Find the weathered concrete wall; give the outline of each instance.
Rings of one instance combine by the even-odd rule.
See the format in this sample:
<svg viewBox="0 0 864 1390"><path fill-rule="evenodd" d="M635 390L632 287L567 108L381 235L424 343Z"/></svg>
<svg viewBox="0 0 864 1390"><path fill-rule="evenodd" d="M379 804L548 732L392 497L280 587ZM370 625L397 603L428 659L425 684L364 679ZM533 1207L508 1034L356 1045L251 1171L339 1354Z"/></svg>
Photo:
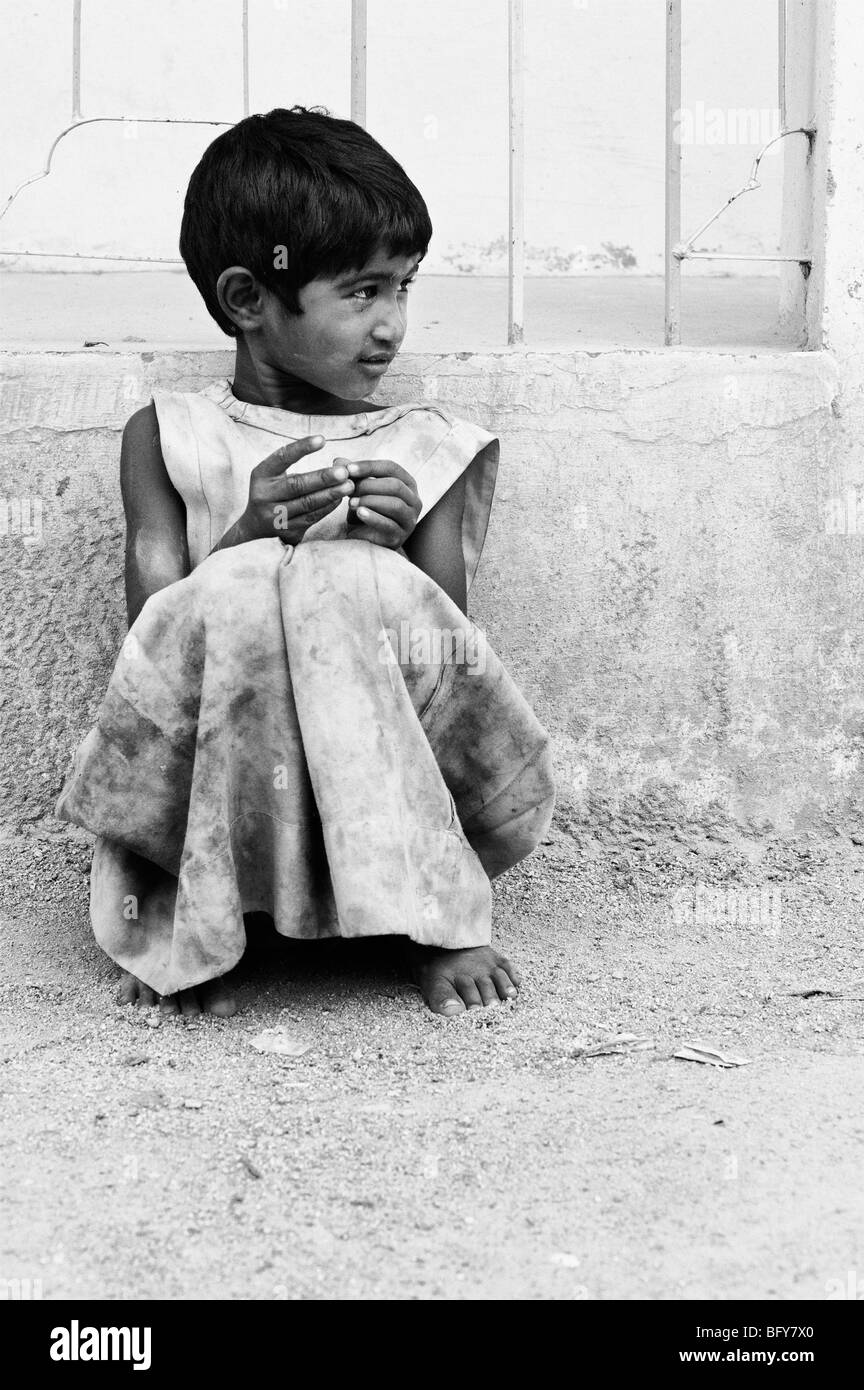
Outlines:
<svg viewBox="0 0 864 1390"><path fill-rule="evenodd" d="M707 826L726 816L751 829L789 833L858 828L862 806L864 559L860 537L825 529L826 503L844 489L855 444L842 411L860 412L858 397L844 407L838 368L829 353L736 356L682 351L536 354L504 351L495 355L403 356L380 400L432 399L501 433L502 466L487 546L473 598L473 612L555 736L564 817L600 824L616 814L671 830L688 817ZM118 483L119 433L127 416L157 387L192 390L231 370L223 354L7 354L0 379L1 490L11 534L0 536L4 694L0 783L8 817L34 817L49 811L73 749L94 716L123 632L122 517ZM41 538L23 536L12 498L41 500Z"/></svg>

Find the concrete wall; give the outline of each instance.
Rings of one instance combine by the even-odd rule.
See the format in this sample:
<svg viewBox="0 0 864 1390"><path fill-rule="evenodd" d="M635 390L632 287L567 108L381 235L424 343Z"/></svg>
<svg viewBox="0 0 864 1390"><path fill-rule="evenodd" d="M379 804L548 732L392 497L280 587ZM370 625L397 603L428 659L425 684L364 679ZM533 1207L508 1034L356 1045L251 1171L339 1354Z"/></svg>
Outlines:
<svg viewBox="0 0 864 1390"><path fill-rule="evenodd" d="M844 424L837 416L838 366L829 353L734 356L684 353L503 353L489 356L404 357L382 400L433 399L502 433L502 469L488 542L472 609L555 736L564 815L598 825L616 816L669 829L688 819L708 825L729 817L756 830L802 831L857 824L864 725L861 667L864 582L859 541L825 530L825 503L837 490ZM3 590L2 653L6 678L0 782L12 816L35 817L49 810L73 748L93 718L123 632L122 525L117 462L121 424L156 386L192 390L231 369L226 354L11 355L3 362L0 425L4 447L0 497L30 497L42 499L41 537L7 534L0 545Z"/></svg>

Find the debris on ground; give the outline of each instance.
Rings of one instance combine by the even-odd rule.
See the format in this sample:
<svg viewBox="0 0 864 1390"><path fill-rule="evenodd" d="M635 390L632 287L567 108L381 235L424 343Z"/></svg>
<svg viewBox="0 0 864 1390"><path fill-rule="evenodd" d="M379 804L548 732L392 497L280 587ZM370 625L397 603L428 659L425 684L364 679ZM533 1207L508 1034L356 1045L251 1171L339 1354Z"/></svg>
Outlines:
<svg viewBox="0 0 864 1390"><path fill-rule="evenodd" d="M573 1058L586 1057L594 1057L612 1055L624 1055L632 1052L653 1049L655 1045L652 1039L646 1036L639 1036L629 1033L622 1033L592 1045L578 1045L569 1053Z"/></svg>
<svg viewBox="0 0 864 1390"><path fill-rule="evenodd" d="M818 997L823 997L832 999L842 997L842 992L823 986L806 986L786 991L787 997L807 999Z"/></svg>
<svg viewBox="0 0 864 1390"><path fill-rule="evenodd" d="M673 1053L673 1059L686 1060L722 1068L732 1068L751 1064L749 1059L724 1053L700 1044L686 1044Z"/></svg>
<svg viewBox="0 0 864 1390"><path fill-rule="evenodd" d="M121 1065L129 1067L136 1067L148 1063L150 1059L149 1054L142 1052L131 1052L124 1055L121 1059Z"/></svg>
<svg viewBox="0 0 864 1390"><path fill-rule="evenodd" d="M301 1034L293 1032L281 1027L272 1027L264 1030L248 1040L250 1046L262 1053L269 1053L284 1056L299 1057L311 1049L311 1041Z"/></svg>

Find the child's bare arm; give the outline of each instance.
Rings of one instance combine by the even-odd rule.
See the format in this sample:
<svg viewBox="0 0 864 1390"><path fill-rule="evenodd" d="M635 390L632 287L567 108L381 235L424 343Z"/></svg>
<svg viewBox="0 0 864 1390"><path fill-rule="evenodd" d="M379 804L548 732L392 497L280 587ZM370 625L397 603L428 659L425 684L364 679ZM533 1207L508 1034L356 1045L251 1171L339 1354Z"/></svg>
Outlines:
<svg viewBox="0 0 864 1390"><path fill-rule="evenodd" d="M465 491L464 475L462 475L415 528L404 544L404 552L408 559L437 583L460 609L463 613L467 613L467 600L465 563L461 540Z"/></svg>
<svg viewBox="0 0 864 1390"><path fill-rule="evenodd" d="M125 573L128 622L132 626L148 597L190 573L184 503L171 483L162 454L156 409L152 402L131 417L124 431L121 450L120 479L126 522L126 556Z"/></svg>
<svg viewBox="0 0 864 1390"><path fill-rule="evenodd" d="M135 621L148 597L190 573L184 502L171 483L163 458L155 407L152 403L132 416L125 429L121 451L121 484L127 527L126 556L126 591L129 625ZM286 474L286 468L324 443L313 443L311 437L276 450L252 471L248 508L213 548L220 550L254 539L275 535L286 541L297 542L309 526L333 509L354 489L345 469L328 469L296 475Z"/></svg>

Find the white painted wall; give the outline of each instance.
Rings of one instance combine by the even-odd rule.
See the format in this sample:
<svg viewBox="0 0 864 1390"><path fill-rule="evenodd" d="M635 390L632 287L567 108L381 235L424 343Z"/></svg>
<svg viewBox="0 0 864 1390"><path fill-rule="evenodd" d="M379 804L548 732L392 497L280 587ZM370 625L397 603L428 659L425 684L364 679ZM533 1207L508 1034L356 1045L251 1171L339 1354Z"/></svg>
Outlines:
<svg viewBox="0 0 864 1390"><path fill-rule="evenodd" d="M661 273L663 228L664 0L527 0L527 242L537 249L528 270L592 269L604 243L633 249L637 272ZM507 233L507 32L505 0L370 0L368 127L404 165L427 199L436 231L427 269L501 270L506 262L488 248ZM197 127L90 126L60 144L51 178L25 192L0 224L0 248L175 256L182 197L191 167L215 132ZM83 115L178 116L235 120L241 116L240 0L83 0L82 103ZM685 146L685 230L693 230L746 178L757 144L747 137L770 127L777 105L776 0L685 0L684 97L696 134L725 142ZM41 166L49 143L71 114L71 0L2 0L3 49L0 64L3 195ZM250 0L251 109L321 102L339 116L349 115L349 0ZM764 167L764 189L739 200L704 244L743 253L778 249L783 146ZM735 117L716 114L742 108L760 113L755 132L737 130ZM770 266L703 263L711 272L774 270Z"/></svg>

